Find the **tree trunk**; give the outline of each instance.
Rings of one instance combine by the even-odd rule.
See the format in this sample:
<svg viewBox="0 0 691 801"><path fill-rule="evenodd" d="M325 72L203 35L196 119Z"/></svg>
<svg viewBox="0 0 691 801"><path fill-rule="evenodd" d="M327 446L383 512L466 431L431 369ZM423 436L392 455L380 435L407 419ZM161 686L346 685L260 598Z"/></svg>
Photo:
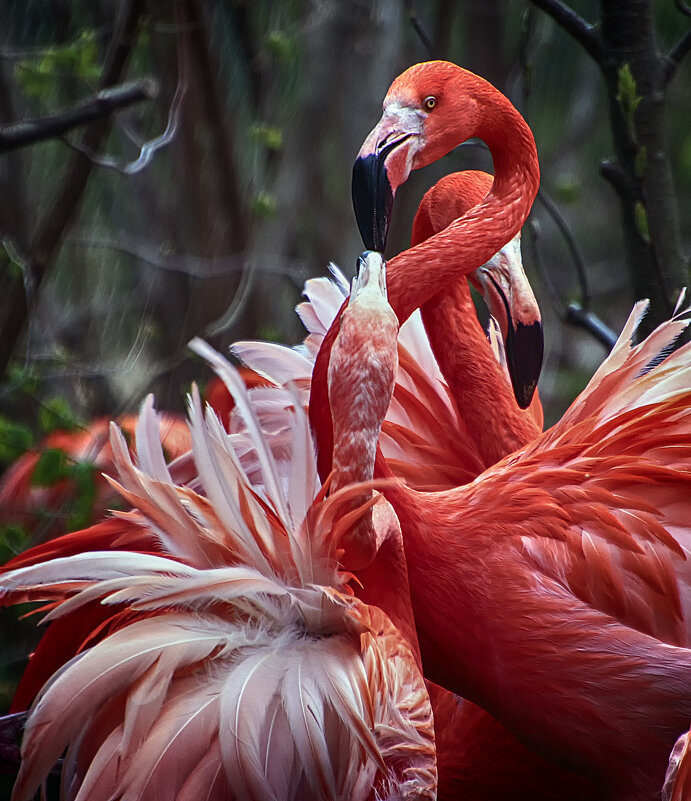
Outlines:
<svg viewBox="0 0 691 801"><path fill-rule="evenodd" d="M636 298L648 297L652 303L647 326L663 321L672 311L678 292L688 279L682 253L678 208L665 135L665 120L666 60L657 49L651 1L647 0L601 0L601 39L604 53L601 66L607 85L615 161L603 163L603 173L612 183L620 199L626 255ZM628 95L626 87L628 71L633 79Z"/></svg>

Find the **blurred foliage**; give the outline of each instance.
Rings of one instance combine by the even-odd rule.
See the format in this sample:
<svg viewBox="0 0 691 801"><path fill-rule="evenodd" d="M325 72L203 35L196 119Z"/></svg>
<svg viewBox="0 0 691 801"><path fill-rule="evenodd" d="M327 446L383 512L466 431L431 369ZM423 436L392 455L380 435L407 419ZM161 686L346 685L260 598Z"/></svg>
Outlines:
<svg viewBox="0 0 691 801"><path fill-rule="evenodd" d="M13 462L27 450L32 446L34 439L33 432L28 426L5 417L0 417L0 464L5 467L9 465Z"/></svg>
<svg viewBox="0 0 691 801"><path fill-rule="evenodd" d="M14 69L14 75L25 97L43 100L47 97L59 97L62 86L68 78L77 78L87 86L94 86L102 74L97 45L93 31L82 31L75 41L61 47L49 47L42 50L38 56L18 61Z"/></svg>

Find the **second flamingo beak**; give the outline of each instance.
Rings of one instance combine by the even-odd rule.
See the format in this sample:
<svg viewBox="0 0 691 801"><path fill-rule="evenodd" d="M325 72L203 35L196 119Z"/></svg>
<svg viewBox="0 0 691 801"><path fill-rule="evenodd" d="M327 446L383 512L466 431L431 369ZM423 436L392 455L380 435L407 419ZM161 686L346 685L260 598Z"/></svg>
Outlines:
<svg viewBox="0 0 691 801"><path fill-rule="evenodd" d="M539 308L523 268L520 252L520 237L518 236L471 276L470 280L482 294L491 314L498 322L504 342L507 365L515 397L520 408L525 409L530 405L541 370L543 354L543 333Z"/></svg>
<svg viewBox="0 0 691 801"><path fill-rule="evenodd" d="M387 109L378 124L370 133L360 149L353 168L352 185L353 205L358 226L366 249L383 252L386 242L395 193L397 189L407 178L412 168L414 157L419 146L423 121L417 111L396 104L391 108Z"/></svg>

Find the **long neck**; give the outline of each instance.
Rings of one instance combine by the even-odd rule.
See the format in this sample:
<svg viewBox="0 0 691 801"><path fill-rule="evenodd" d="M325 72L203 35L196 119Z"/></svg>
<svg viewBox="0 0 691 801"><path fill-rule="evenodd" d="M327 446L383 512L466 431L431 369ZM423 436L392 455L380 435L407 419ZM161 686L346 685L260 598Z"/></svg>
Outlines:
<svg viewBox="0 0 691 801"><path fill-rule="evenodd" d="M461 279L423 305L421 309L422 317L432 350L454 398L459 411L486 467L490 466L527 443L540 433L532 417L519 409L508 381L492 352L488 341L478 321L468 285L465 279Z"/></svg>
<svg viewBox="0 0 691 801"><path fill-rule="evenodd" d="M539 186L539 167L533 135L525 121L506 98L483 81L473 76L479 82L477 92L481 94L482 112L477 129L469 136L481 138L490 148L494 165L494 179L491 190L484 200L442 231L390 260L388 264L388 298L402 325L412 312L445 288L449 281L469 274L486 262L517 234L528 215Z"/></svg>
<svg viewBox="0 0 691 801"><path fill-rule="evenodd" d="M388 299L401 324L418 308L455 280L468 275L487 261L519 231L528 214L539 185L539 170L534 139L525 121L503 96L496 92L483 99L483 115L476 131L469 135L481 137L489 146L494 160L495 176L492 190L483 202L443 231L392 259L387 266ZM330 469L333 438L327 387L327 374L330 352L338 332L340 312L324 339L313 370L310 399L310 418L317 441L320 474L325 477Z"/></svg>

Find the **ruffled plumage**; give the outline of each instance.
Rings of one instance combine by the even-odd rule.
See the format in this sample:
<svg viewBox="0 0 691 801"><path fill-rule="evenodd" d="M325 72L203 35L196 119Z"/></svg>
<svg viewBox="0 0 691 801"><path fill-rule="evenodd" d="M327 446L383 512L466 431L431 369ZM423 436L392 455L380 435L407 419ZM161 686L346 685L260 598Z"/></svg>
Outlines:
<svg viewBox="0 0 691 801"><path fill-rule="evenodd" d="M150 400L145 401L137 428L137 464L115 428L110 436L119 479L113 485L134 507L120 518L155 537L158 553L90 552L55 558L5 573L0 584L6 601L43 600L48 620L68 620L96 602L113 610L111 618L47 684L31 708L22 750L23 760L13 799L30 799L64 749L63 790L66 799L180 799L371 798L374 786L383 796L394 787L397 797L433 797L436 774L431 710L415 658L385 614L356 600L334 556L338 545L331 533L341 508L358 492L347 487L324 501L319 491L313 446L301 404L293 397L291 437L286 464L278 465L240 379L219 355L197 342L197 346L224 378L245 424L239 441L260 480L253 485L230 436L210 408L204 413L196 390L189 405L196 478L189 484L174 483L158 440L158 420Z"/></svg>

